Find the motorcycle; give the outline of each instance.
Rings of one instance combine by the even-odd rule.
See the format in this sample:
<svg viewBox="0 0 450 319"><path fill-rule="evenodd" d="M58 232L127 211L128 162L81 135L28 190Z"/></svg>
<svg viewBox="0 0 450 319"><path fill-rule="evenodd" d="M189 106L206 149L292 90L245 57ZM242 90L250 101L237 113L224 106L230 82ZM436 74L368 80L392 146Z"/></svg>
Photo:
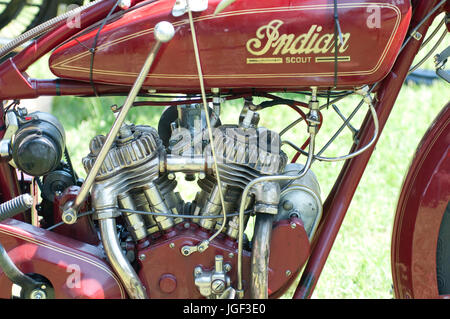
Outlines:
<svg viewBox="0 0 450 319"><path fill-rule="evenodd" d="M430 40L423 37L438 14L446 14L441 24L450 30L450 2L445 0L333 0L281 0L275 1L209 0L98 0L37 26L0 49L0 58L34 38L23 50L0 64L0 99L2 103L0 155L0 189L3 203L0 207L0 298L195 299L262 299L282 297L300 275L293 299L310 299L353 196L408 73L420 48ZM425 134L404 180L395 218L392 240L392 271L395 297L399 298L448 298L450 294L450 199L448 143L450 136L450 106L446 105ZM93 137L83 164L87 174L85 179L79 178L72 165L63 126L54 115L39 111L30 113L19 105L19 100L48 96L102 97L127 96L122 106L110 106L116 120L107 135ZM354 130L354 140L349 154L329 158L316 149L316 138L326 118L321 111L355 94L362 99L349 117L342 116L342 128L327 142L329 146L364 105L368 112L359 130ZM281 133L260 126L260 110L287 105L300 116ZM312 170L312 163L345 161L327 198L322 201L319 181ZM124 122L131 107L165 105L157 128ZM50 52L49 67L56 79L33 79L25 73L30 66ZM191 182L197 181L198 191L193 202L186 202L176 190L178 173ZM235 124L223 124L220 115L225 101L241 100L241 111ZM286 131L301 122L306 123L305 141L302 145L281 138ZM450 48L435 56L437 74L450 83L450 74L444 69ZM292 147L298 154L289 159L281 147ZM296 94L309 97L307 104L295 98ZM305 164L296 163L301 156Z"/></svg>

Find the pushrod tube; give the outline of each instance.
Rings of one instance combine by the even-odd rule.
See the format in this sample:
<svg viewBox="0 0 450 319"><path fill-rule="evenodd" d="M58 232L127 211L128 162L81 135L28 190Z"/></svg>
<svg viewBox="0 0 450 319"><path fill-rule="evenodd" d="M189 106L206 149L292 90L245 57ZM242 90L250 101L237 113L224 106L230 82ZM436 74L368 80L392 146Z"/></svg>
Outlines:
<svg viewBox="0 0 450 319"><path fill-rule="evenodd" d="M312 245L312 252L293 297L295 299L301 299L310 298L315 288L328 256L355 192L376 144L376 142L370 149L356 157L346 161L333 187L324 204L324 215ZM377 90L377 101L376 108L379 121L379 132L381 133L388 119L402 86L411 65L422 43L424 36L419 40L413 40L409 41L399 56L393 68ZM439 0L417 2L411 25L414 26L425 18L430 11L438 4ZM371 139L374 126L370 119L371 115L367 114L360 131L359 145L366 145ZM430 17L417 31L424 35L434 19ZM353 144L352 151L358 150L358 146ZM438 10L435 15L439 14Z"/></svg>

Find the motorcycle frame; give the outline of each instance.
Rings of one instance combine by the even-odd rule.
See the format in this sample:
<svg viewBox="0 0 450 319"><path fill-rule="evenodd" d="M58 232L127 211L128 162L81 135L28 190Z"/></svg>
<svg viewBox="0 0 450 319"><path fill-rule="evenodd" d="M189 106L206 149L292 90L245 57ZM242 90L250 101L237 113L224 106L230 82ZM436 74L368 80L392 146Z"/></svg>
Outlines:
<svg viewBox="0 0 450 319"><path fill-rule="evenodd" d="M7 60L0 65L0 83L2 90L0 94L0 100L30 99L42 96L63 96L67 95L94 96L95 94L91 84L72 80L59 79L45 80L29 78L25 72L30 66L46 54L81 30L105 18L118 0L106 0L82 12L80 17L81 29L70 28L66 23L61 23L56 28L42 36L15 56ZM353 197L375 147L376 142L372 147L360 155L345 162L335 183L324 203L323 216L311 247L311 255L305 267L293 298L298 299L310 298L314 290ZM392 69L384 79L378 83L374 91L377 97L375 106L379 120L379 138L390 115L402 86L415 57L424 39L423 36L419 40L412 38L401 51ZM3 196L2 200L6 201L20 195L19 184L16 171L6 162L0 162L0 191ZM439 0L412 0L413 12L408 36L416 27L439 2ZM373 136L374 126L369 113L368 113L355 140L359 140L358 145L354 144L351 151L356 151L359 146L367 145ZM112 94L122 95L129 93L130 87L104 84L98 84L95 89L99 95ZM445 11L449 12L450 6L448 1L416 30L422 35L425 35L437 14ZM2 108L0 115L0 139L5 134L4 109ZM133 5L147 2L144 0L134 0Z"/></svg>

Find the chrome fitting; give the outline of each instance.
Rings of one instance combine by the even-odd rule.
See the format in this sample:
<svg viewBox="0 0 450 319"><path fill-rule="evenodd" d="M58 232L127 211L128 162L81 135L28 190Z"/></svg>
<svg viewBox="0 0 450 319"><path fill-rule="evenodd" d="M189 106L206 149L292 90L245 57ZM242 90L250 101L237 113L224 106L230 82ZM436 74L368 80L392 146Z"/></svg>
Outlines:
<svg viewBox="0 0 450 319"><path fill-rule="evenodd" d="M170 41L173 37L175 33L175 29L171 23L166 21L161 21L163 22L160 22L155 26L154 31L155 38L159 41L163 43Z"/></svg>
<svg viewBox="0 0 450 319"><path fill-rule="evenodd" d="M131 6L131 0L121 0L118 5L122 10L126 10L130 8Z"/></svg>
<svg viewBox="0 0 450 319"><path fill-rule="evenodd" d="M208 7L208 0L197 0L193 1L187 0L176 0L174 6L172 10L172 15L175 17L179 17L183 15L188 12L188 10L192 11L193 12L200 12L205 11Z"/></svg>
<svg viewBox="0 0 450 319"><path fill-rule="evenodd" d="M279 183L275 182L263 182L257 184L253 187L253 191L255 195L255 212L260 213L276 215L278 212L278 207L280 199L280 187Z"/></svg>
<svg viewBox="0 0 450 319"><path fill-rule="evenodd" d="M0 141L0 158L9 158L11 155L11 140L7 139L7 140L4 139Z"/></svg>
<svg viewBox="0 0 450 319"><path fill-rule="evenodd" d="M182 255L186 257L190 255L195 252L199 252L202 253L207 250L209 246L209 242L208 240L204 240L199 244L195 246L189 246L187 245L182 247L181 250Z"/></svg>
<svg viewBox="0 0 450 319"><path fill-rule="evenodd" d="M370 88L366 85L355 91L355 92L363 97L365 103L369 105L371 105L373 104L373 100L371 96L370 95Z"/></svg>
<svg viewBox="0 0 450 319"><path fill-rule="evenodd" d="M215 266L213 270L209 271L205 271L199 266L194 269L194 276L195 284L203 296L210 299L219 299L231 284L231 278L226 274L228 267L224 267L223 256L219 255L215 255Z"/></svg>
<svg viewBox="0 0 450 319"><path fill-rule="evenodd" d="M66 203L61 217L63 222L70 225L76 223L78 216L77 211L74 209L72 207L73 202L70 201Z"/></svg>
<svg viewBox="0 0 450 319"><path fill-rule="evenodd" d="M116 207L112 207L114 208L109 208L97 210L95 210L95 214L93 215L93 219L98 220L106 219L111 218L115 218L120 216L121 215L119 211Z"/></svg>

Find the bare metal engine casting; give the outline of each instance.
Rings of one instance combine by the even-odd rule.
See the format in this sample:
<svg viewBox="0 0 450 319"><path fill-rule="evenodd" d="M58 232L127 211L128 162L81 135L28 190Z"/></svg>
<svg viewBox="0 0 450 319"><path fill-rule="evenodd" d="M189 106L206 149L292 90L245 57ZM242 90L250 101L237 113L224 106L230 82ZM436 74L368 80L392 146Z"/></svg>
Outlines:
<svg viewBox="0 0 450 319"><path fill-rule="evenodd" d="M204 232L214 233L222 229L221 234L231 243L237 241L240 227L238 213L240 200L245 200L246 212L275 215L275 221L289 220L294 217L302 220L311 239L321 212L320 189L312 171L302 178L287 183L273 182L260 184L244 199L241 194L248 183L258 177L284 174L289 175L297 174L303 168L296 165L287 165L287 156L280 150L281 142L278 133L258 126L258 113L249 110L246 102L237 125L221 125L217 115L213 112L208 116L215 116L215 136L214 140L220 172L226 212L222 212L217 181L212 165L210 144L203 119L205 115L200 105L179 106L181 116L168 125L172 136L164 143L156 129L144 125L123 124L96 177L91 192L91 197L94 219L98 220L103 244L109 261L129 292L133 293L133 298L146 298L146 290L118 238L116 219L121 217L134 243L145 242L147 238L163 236L176 227L198 227ZM201 264L193 268L193 282L203 297L212 298L222 298L235 294L228 270L232 268L229 264L224 265L222 256L218 255L214 258L215 270L203 269ZM191 204L184 201L176 190L177 183L174 174L181 174L191 181L197 179L199 190ZM90 144L90 152L83 160L84 169L89 173L105 140L102 135L93 138ZM193 244L181 248L179 253L187 258L192 254L209 248ZM224 218L216 218L224 214L233 214L225 220L226 225L222 225ZM246 213L243 228L247 225L250 215ZM138 212L153 213L147 215Z"/></svg>

